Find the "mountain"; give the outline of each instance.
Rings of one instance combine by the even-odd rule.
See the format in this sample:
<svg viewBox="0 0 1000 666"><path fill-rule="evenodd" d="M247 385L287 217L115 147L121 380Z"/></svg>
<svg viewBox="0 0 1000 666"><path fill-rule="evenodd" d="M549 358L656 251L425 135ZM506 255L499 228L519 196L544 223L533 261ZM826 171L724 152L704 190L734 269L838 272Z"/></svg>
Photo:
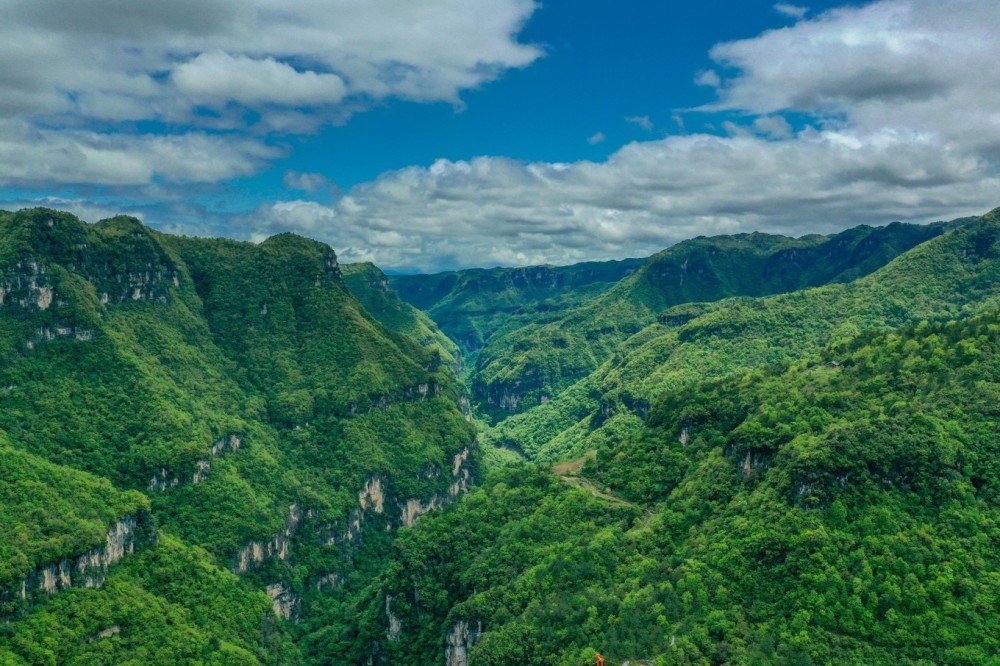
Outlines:
<svg viewBox="0 0 1000 666"><path fill-rule="evenodd" d="M469 354L481 349L499 330L516 328L521 322L553 318L563 311L588 299L635 271L642 264L642 259L627 259L619 261L588 262L566 266L537 266L522 268L473 269L429 275L399 275L389 277L390 285L403 300L424 311L454 340Z"/></svg>
<svg viewBox="0 0 1000 666"><path fill-rule="evenodd" d="M329 246L287 233L258 244L168 236L123 216L88 225L68 214L36 209L0 214L0 664L410 664L593 664L600 652L609 663L821 664L987 664L1000 655L996 632L998 587L1000 335L1000 212L927 227L858 228L829 238L752 235L692 240L646 260L638 271L614 281L615 266L600 264L588 278L570 266L532 286L501 287L520 273L497 270L478 296L442 287L466 326L483 326L485 347L462 349L469 386L501 362L512 339L564 336L566 345L520 346L510 357L512 382L531 359L552 364L543 388L518 385L516 414L484 401L470 405L455 373L460 347L385 285L393 281L369 264L341 267Z"/></svg>
<svg viewBox="0 0 1000 666"><path fill-rule="evenodd" d="M457 368L461 363L461 352L457 345L422 311L403 301L389 285L389 278L377 267L370 263L341 264L341 274L345 284L351 293L374 318L391 330L402 333L415 340L425 347L436 350L440 354L442 363Z"/></svg>
<svg viewBox="0 0 1000 666"><path fill-rule="evenodd" d="M477 462L473 430L459 407L460 393L438 352L378 323L348 291L332 249L288 233L256 244L166 236L122 216L90 226L67 214L37 209L0 215L0 437L4 453L3 566L0 570L0 661L57 663L300 662L289 621L326 595L366 584L365 568L385 558L398 527L453 500L469 487Z"/></svg>
<svg viewBox="0 0 1000 666"><path fill-rule="evenodd" d="M492 339L480 355L472 383L473 398L482 410L498 419L551 399L605 362L621 342L656 321L657 315L667 308L686 303L711 302L734 296L759 296L789 292L825 284L847 282L869 274L903 252L942 233L949 225L939 224L923 226L894 223L885 227L860 226L828 237L814 235L797 239L760 233L690 239L650 257L634 274L597 296L551 320L528 322Z"/></svg>
<svg viewBox="0 0 1000 666"><path fill-rule="evenodd" d="M439 664L461 653L473 664L593 663L597 651L611 663L819 664L990 663L1000 651L994 602L1000 589L1000 556L993 543L1000 514L997 422L1000 393L1000 315L995 311L973 319L932 323L845 339L787 367L752 371L666 394L654 401L647 424L583 464L557 466L551 474L524 464L497 470L452 511L429 517L397 542L394 562L367 597L371 614L392 609L401 639L384 647L389 663L416 663L420 654ZM445 545L460 534L463 546L458 552Z"/></svg>
<svg viewBox="0 0 1000 666"><path fill-rule="evenodd" d="M910 250L871 275L849 283L831 285L763 298L734 298L708 303L679 305L661 312L657 320L621 344L599 368L548 402L503 420L487 435L491 441L549 460L586 451L602 440L615 437L641 423L648 410L650 399L660 392L682 388L741 369L788 362L841 337L849 337L866 330L904 325L923 318L946 318L993 308L998 296L997 264L984 248L998 227L998 215L992 212Z"/></svg>

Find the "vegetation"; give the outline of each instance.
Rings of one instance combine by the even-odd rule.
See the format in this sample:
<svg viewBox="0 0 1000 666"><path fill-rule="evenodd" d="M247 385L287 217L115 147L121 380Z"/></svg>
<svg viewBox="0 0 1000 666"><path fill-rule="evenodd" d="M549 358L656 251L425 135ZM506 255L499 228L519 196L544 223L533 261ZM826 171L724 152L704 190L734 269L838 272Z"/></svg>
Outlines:
<svg viewBox="0 0 1000 666"><path fill-rule="evenodd" d="M341 267L328 246L286 233L259 244L168 236L123 216L88 226L66 213L39 209L0 214L0 664L213 664L440 663L592 665L598 651L612 664L991 664L1000 657L997 600L1000 596L1000 212L947 224L854 229L835 236L795 239L759 234L688 241L644 261L388 278L370 263ZM113 547L108 529L138 514L144 533L136 548L122 548L92 587L58 578L66 562ZM470 422L465 397L471 388L480 396ZM399 299L388 283L438 322ZM464 359L466 387L452 375Z"/></svg>
<svg viewBox="0 0 1000 666"><path fill-rule="evenodd" d="M1000 313L969 320L927 324L876 336L869 334L832 345L814 360L796 362L786 370L756 371L666 395L654 404L648 422L637 435L601 450L582 472L616 502L525 465L503 468L451 512L428 518L396 543L396 559L369 603L378 608L390 594L409 639L387 647L391 660L441 653L440 636L461 619L485 629L471 655L472 663L587 664L597 649L615 663L642 658L657 663L951 663L992 663L1000 649L995 632L1000 563L995 545L1000 517L997 422L1000 387ZM449 547L459 537L462 549Z"/></svg>
<svg viewBox="0 0 1000 666"><path fill-rule="evenodd" d="M403 504L451 497L453 458L468 449L474 433L458 406L460 393L438 351L378 323L348 291L329 247L287 234L260 244L167 237L124 217L88 225L67 214L38 209L0 215L0 350L0 426L6 433L3 445L1 599L19 599L20 581L30 572L99 547L113 522L140 509L151 511L160 543L114 566L103 589L62 591L22 618L18 614L0 636L0 648L32 663L167 663L196 660L299 663L297 648L287 640L288 628L259 612L265 586L281 585L299 600L318 578L338 571L348 581L354 546L343 539L368 479L380 478L382 512L362 517L370 532L399 526ZM123 604L135 612L120 619L121 634L92 643L87 640L106 628L76 614L111 618ZM184 558L167 588L152 578L167 556ZM211 590L229 586L240 600L229 605L209 600ZM376 562L388 551L392 539L369 538L369 554ZM216 626L244 627L239 641ZM256 544L257 554L240 564L240 553ZM71 634L47 633L61 623ZM475 452L465 467L475 470ZM6 618L15 605L4 601Z"/></svg>
<svg viewBox="0 0 1000 666"><path fill-rule="evenodd" d="M494 336L481 354L472 384L474 400L485 413L497 418L542 404L607 362L623 341L657 321L657 316L670 306L717 301L731 296L758 296L789 292L826 284L848 282L876 270L901 253L942 232L948 225L917 226L896 223L883 228L859 227L829 237L809 236L798 239L759 233L691 239L650 257L637 271L608 290L553 319L528 322ZM690 314L683 309L678 314L682 319Z"/></svg>

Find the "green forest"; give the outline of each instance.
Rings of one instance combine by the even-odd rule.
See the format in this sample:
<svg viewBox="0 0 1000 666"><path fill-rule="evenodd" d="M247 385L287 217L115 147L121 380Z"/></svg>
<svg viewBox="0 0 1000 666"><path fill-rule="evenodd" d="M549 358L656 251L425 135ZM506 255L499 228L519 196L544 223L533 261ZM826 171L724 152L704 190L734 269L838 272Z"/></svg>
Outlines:
<svg viewBox="0 0 1000 666"><path fill-rule="evenodd" d="M926 225L859 226L833 235L796 238L759 233L689 239L642 260L392 276L367 263L342 265L327 245L288 233L255 243L168 235L123 215L90 225L67 213L42 208L0 213L0 664L396 664L585 666L597 663L665 665L998 664L1000 653L1000 212Z"/></svg>

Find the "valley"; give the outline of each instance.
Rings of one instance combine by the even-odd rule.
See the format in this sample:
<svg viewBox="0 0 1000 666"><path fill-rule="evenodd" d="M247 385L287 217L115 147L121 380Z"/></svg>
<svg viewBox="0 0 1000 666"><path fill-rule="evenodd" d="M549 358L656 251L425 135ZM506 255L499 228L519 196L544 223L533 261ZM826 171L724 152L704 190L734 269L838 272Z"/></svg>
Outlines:
<svg viewBox="0 0 1000 666"><path fill-rule="evenodd" d="M643 259L389 276L372 263L341 264L331 247L290 233L256 243L166 235L123 215L90 225L67 213L38 208L0 214L0 661L13 664L190 663L219 664L593 664L598 652L611 664L990 663L1000 651L995 602L1000 596L1000 410L1000 212L924 225L895 223L798 238L761 233L692 238Z"/></svg>

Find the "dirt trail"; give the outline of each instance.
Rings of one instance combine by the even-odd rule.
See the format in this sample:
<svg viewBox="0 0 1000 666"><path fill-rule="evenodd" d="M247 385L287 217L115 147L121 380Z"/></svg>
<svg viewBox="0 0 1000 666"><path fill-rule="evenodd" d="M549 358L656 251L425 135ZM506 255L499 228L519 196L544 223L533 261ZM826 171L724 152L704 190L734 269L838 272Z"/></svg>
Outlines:
<svg viewBox="0 0 1000 666"><path fill-rule="evenodd" d="M552 467L552 471L562 480L570 485L587 490L595 497L617 504L641 508L634 503L624 499L602 491L591 481L579 475L586 461L596 456L596 451L589 451L578 459L557 464Z"/></svg>

